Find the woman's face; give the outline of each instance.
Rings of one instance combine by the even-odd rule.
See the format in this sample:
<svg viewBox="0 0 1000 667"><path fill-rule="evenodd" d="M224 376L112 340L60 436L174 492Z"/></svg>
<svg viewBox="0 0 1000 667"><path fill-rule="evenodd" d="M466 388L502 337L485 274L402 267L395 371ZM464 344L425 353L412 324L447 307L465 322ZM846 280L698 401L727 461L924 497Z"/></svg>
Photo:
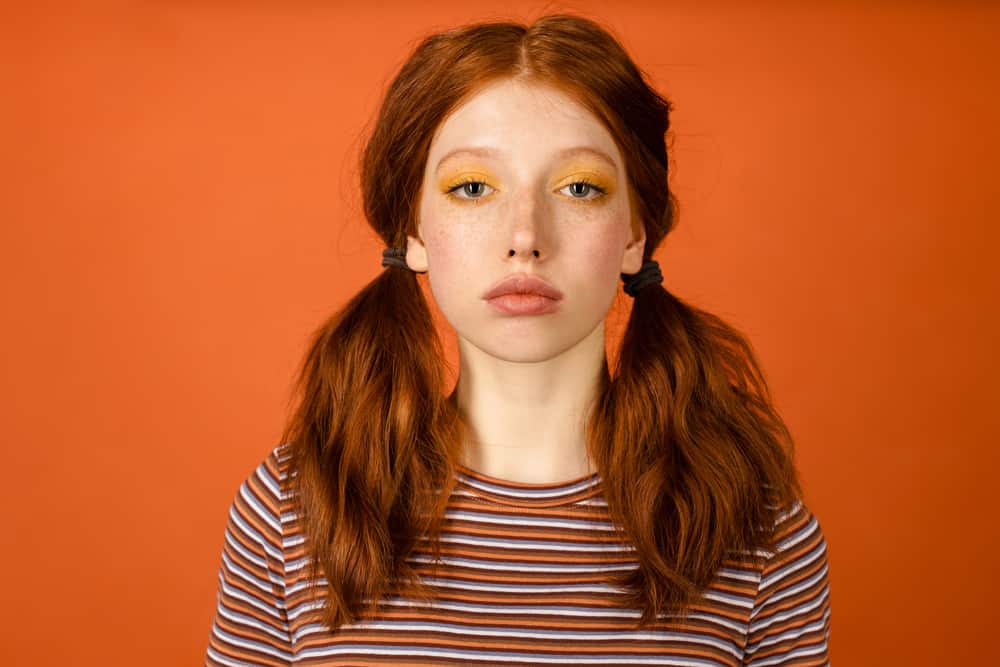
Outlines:
<svg viewBox="0 0 1000 667"><path fill-rule="evenodd" d="M621 284L619 273L636 273L641 267L645 236L641 223L632 224L624 161L612 137L596 117L557 88L505 79L482 89L445 119L432 140L419 201L418 239L409 236L407 261L411 269L426 272L437 304L460 338L495 357L516 362L544 361L571 348L601 325ZM552 311L539 314L511 314L482 298L500 280L518 271L543 278L563 294Z"/></svg>

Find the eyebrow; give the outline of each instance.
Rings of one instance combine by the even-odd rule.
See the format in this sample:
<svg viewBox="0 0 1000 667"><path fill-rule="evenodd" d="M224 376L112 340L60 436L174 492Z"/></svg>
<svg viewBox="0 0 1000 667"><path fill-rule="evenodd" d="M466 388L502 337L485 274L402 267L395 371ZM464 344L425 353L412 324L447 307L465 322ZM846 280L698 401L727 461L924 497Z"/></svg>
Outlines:
<svg viewBox="0 0 1000 667"><path fill-rule="evenodd" d="M469 155L488 158L494 158L505 154L506 152L495 148L483 146L484 147L462 147L454 149L445 154L438 162L436 169L439 170L445 162L463 155ZM588 155L606 163L613 168L617 169L617 164L613 158L605 152L591 146L574 146L560 150L555 156L561 160L579 155Z"/></svg>

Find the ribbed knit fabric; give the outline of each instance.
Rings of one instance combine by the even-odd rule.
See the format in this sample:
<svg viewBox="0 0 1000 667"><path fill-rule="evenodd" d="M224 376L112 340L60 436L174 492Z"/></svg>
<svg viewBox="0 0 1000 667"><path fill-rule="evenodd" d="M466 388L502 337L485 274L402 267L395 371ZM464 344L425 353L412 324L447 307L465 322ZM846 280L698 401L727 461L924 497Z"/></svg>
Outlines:
<svg viewBox="0 0 1000 667"><path fill-rule="evenodd" d="M432 576L428 551L419 550L411 559L435 594L431 605L394 596L384 602L377 617L331 631L301 618L309 603L302 535L285 491L289 461L285 447L278 445L241 485L230 508L218 578L217 608L209 639L205 665L501 665L519 667L546 665L639 665L712 666L829 665L830 606L826 545L819 522L801 501L784 511L777 527L781 540L762 570L737 559L726 562L685 621L661 617L653 628L635 629L640 610L624 608L602 574L637 567L633 548L612 529L598 475L555 484L523 484L492 478L462 467L451 499L442 536L443 562Z"/></svg>

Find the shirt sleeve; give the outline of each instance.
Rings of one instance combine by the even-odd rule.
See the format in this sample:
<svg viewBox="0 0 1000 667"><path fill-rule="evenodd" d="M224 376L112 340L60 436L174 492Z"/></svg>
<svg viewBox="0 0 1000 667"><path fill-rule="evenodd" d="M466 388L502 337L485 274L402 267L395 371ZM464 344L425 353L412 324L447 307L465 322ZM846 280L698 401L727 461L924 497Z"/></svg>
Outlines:
<svg viewBox="0 0 1000 667"><path fill-rule="evenodd" d="M260 666L277 667L291 665L293 653L285 602L285 573L280 504L280 475L276 447L259 466L242 482L229 508L219 571L216 609L211 629L205 662L205 666Z"/></svg>
<svg viewBox="0 0 1000 667"><path fill-rule="evenodd" d="M748 640L744 650L744 665L750 667L793 666L829 666L828 647L830 628L830 598L826 542L819 521L799 499L778 517L776 549L770 556L762 572L750 617Z"/></svg>

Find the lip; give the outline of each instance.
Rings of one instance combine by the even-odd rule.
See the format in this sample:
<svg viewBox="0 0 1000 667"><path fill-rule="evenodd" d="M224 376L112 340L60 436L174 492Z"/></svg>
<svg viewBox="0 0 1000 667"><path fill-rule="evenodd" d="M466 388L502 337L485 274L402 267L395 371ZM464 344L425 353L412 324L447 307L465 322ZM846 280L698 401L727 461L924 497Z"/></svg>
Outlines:
<svg viewBox="0 0 1000 667"><path fill-rule="evenodd" d="M510 294L517 294L536 295L557 301L563 298L563 294L549 283L540 277L522 272L518 272L509 275L493 285L483 296L484 301Z"/></svg>
<svg viewBox="0 0 1000 667"><path fill-rule="evenodd" d="M508 275L497 283L482 296L493 307L506 315L535 315L553 312L558 309L558 305L563 297L561 292L545 280L533 275L521 272Z"/></svg>

